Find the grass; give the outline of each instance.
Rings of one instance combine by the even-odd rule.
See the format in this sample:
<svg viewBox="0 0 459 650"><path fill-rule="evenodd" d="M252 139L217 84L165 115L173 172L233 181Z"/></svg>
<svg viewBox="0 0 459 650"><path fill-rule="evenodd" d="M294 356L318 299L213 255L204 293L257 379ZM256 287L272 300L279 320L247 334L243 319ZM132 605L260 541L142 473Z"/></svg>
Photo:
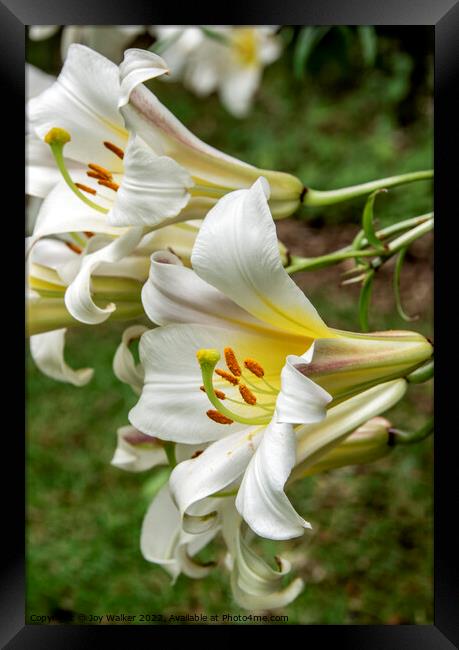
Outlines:
<svg viewBox="0 0 459 650"><path fill-rule="evenodd" d="M121 336L122 325L109 323L68 333L67 360L76 367L95 367L93 382L79 389L44 378L30 362L28 373L27 492L27 615L50 615L65 623L78 614L170 615L197 613L210 615L247 614L233 603L227 575L223 565L199 582L180 576L173 587L165 571L144 561L139 551L139 530L149 503L152 473L133 475L110 466L117 428L127 423L127 412L137 399L133 393L115 379L111 370L112 356ZM314 533L286 543L260 542L261 549L268 557L278 553L293 561L295 574L303 577L307 586L297 601L276 613L289 616L289 624L424 624L432 622L432 440L408 448L395 449L389 456L371 465L345 468L302 481L291 493L295 507L313 523ZM159 96L194 132L209 143L258 166L292 172L316 189L330 189L403 172L429 168L432 164L431 106L423 95L418 98L423 109L409 125L400 127L397 109L409 90L413 60L388 37L380 38L380 65L373 69L356 66L345 74L335 60L316 60L303 82L292 79L288 54L266 70L254 110L245 122L229 116L214 97L201 101L174 84L154 84ZM312 226L291 219L294 229L288 232L298 248L333 244L331 233L346 237L361 219L362 200L304 212L299 216L312 218ZM355 290L337 288L337 270L328 273L300 274L298 280L327 322L339 328L358 329ZM381 225L431 210L431 184L424 182L391 191L376 203L376 215ZM409 326L431 336L432 313L420 293L419 277L430 291L429 249L425 247L406 263L405 298L422 302L421 320ZM406 399L388 415L401 429L420 426L431 409L432 391L429 384L411 388ZM407 327L394 313L388 274L383 271L370 317L374 329ZM47 43L34 44L29 49L29 60L55 72L56 56ZM205 556L222 558L223 546L217 541ZM280 223L279 232L287 234L287 227Z"/></svg>

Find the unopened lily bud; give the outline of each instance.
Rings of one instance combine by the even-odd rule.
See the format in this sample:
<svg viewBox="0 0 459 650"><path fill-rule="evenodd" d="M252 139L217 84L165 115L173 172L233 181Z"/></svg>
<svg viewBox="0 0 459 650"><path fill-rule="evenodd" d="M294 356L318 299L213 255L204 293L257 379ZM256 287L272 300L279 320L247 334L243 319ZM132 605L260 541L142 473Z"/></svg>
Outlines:
<svg viewBox="0 0 459 650"><path fill-rule="evenodd" d="M312 465L302 468L300 464L295 470L295 478L303 477L349 465L363 464L375 461L389 453L392 448L389 444L391 423L383 417L376 417L371 419L352 433L342 442L330 451L317 462Z"/></svg>
<svg viewBox="0 0 459 650"><path fill-rule="evenodd" d="M121 469L134 472L139 472L147 470L159 465L167 465L167 458L162 440L144 434L131 426L125 426L118 429L117 434L118 442L111 464Z"/></svg>
<svg viewBox="0 0 459 650"><path fill-rule="evenodd" d="M430 358L433 352L433 347L425 337L414 331L393 331L358 334L338 331L339 337L331 339L318 339L315 343L315 348L312 363L296 364L297 369L328 391L333 397L333 405L374 385L394 379L406 376Z"/></svg>

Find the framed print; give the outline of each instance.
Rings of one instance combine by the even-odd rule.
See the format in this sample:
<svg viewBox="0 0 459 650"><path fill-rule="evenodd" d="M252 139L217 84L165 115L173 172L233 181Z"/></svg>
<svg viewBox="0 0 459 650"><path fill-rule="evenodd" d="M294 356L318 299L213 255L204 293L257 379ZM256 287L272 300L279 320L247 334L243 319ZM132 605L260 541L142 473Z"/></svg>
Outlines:
<svg viewBox="0 0 459 650"><path fill-rule="evenodd" d="M454 235L442 236L454 221L457 130L452 121L456 113L458 4L453 0L408 2L290 3L221 16L199 14L203 24L174 25L181 12L153 11L137 2L86 6L1 0L2 73L7 120L4 131L8 198L23 191L16 169L22 155L15 126L25 104L25 275L8 271L8 298L26 295L24 329L26 337L24 405L7 397L5 412L11 420L25 406L24 427L8 425L5 433L7 465L15 467L4 491L7 510L0 628L3 647L83 647L107 635L116 642L152 643L150 634L219 634L223 629L251 635L261 629L302 632L353 648L457 648L457 535L452 525L456 492L451 445L454 345L441 357L450 326ZM8 306L7 365L9 375L24 348L18 308ZM11 217L13 201L4 215L9 249L22 239L22 220ZM441 379L435 392L436 427L434 436L434 345ZM434 211L441 213L435 240L435 343L434 338Z"/></svg>

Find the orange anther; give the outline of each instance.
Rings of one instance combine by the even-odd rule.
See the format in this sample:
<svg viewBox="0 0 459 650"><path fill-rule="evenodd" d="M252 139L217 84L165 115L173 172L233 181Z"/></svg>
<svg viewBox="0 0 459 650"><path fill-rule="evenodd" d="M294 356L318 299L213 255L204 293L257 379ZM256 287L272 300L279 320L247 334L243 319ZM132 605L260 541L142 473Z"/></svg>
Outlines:
<svg viewBox="0 0 459 650"><path fill-rule="evenodd" d="M111 151L118 157L121 159L125 158L124 157L124 151L113 143L106 141L103 142L103 143L105 147Z"/></svg>
<svg viewBox="0 0 459 650"><path fill-rule="evenodd" d="M233 420L223 415L219 412L215 410L209 410L205 413L210 419L220 424L232 424Z"/></svg>
<svg viewBox="0 0 459 650"><path fill-rule="evenodd" d="M215 373L233 385L237 385L239 381L237 377L234 376L230 373L224 370L219 369L215 369Z"/></svg>
<svg viewBox="0 0 459 650"><path fill-rule="evenodd" d="M214 389L215 394L220 400L224 400L226 397L225 393L224 392L217 389ZM200 390L206 393L205 387L202 385L201 387L200 385Z"/></svg>
<svg viewBox="0 0 459 650"><path fill-rule="evenodd" d="M97 173L104 178L108 180L112 180L112 175L110 171L99 165L93 163L89 163L88 165L89 169L90 169Z"/></svg>
<svg viewBox="0 0 459 650"><path fill-rule="evenodd" d="M239 387L239 391L242 397L247 404L254 405L256 404L257 400L255 396L246 385L240 383Z"/></svg>
<svg viewBox="0 0 459 650"><path fill-rule="evenodd" d="M225 360L228 368L234 376L239 377L241 376L241 369L237 361L234 351L229 346L224 349Z"/></svg>
<svg viewBox="0 0 459 650"><path fill-rule="evenodd" d="M259 378L263 377L265 373L263 368L262 367L258 362L253 359L249 358L248 358L244 360L244 366L251 372L256 376Z"/></svg>
<svg viewBox="0 0 459 650"><path fill-rule="evenodd" d="M81 190L91 194L94 195L96 195L97 191L92 188L80 183L75 183L76 187L77 187Z"/></svg>

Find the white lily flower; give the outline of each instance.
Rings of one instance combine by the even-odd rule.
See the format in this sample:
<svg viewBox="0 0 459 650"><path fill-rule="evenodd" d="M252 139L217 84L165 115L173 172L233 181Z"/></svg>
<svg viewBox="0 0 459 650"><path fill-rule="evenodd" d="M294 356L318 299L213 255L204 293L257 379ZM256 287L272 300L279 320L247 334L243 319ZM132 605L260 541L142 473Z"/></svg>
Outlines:
<svg viewBox="0 0 459 650"><path fill-rule="evenodd" d="M276 26L213 26L209 29L183 26L159 26L155 30L164 47L161 51L171 67L172 78L183 78L184 85L201 97L218 90L221 101L228 111L238 117L245 117L249 111L256 91L260 85L263 69L277 59L281 53L282 47L280 38L275 35Z"/></svg>
<svg viewBox="0 0 459 650"><path fill-rule="evenodd" d="M116 62L120 60L126 47L139 35L145 32L145 26L141 25L114 25L110 26L100 25L68 25L63 27L61 41L61 57L65 60L69 47L74 43L83 44L99 52L110 59ZM49 38L57 33L60 27L59 25L43 26L45 25L32 25L29 29L29 36L31 40L39 41Z"/></svg>
<svg viewBox="0 0 459 650"><path fill-rule="evenodd" d="M197 444L218 440L203 455L215 469L216 458L231 456L223 474L211 473L209 494L224 488L232 481L239 480L257 440L262 442L251 464L249 475L259 477L252 485L247 477L242 493L257 489L262 498L249 514L250 499L237 501L255 531L280 539L301 534L306 522L295 513L282 490L295 463L295 424L320 422L331 397L327 392L329 384L336 402L394 377L402 376L431 356L431 346L422 336L411 333L360 336L329 329L312 305L282 267L274 224L267 205L265 184L260 180L249 190L241 190L224 197L205 219L195 243L192 256L193 270L187 269L170 253L157 253L152 256L150 279L143 288L142 298L146 313L162 327L146 333L141 338L139 352L145 371L145 381L140 400L128 415L132 424L145 433L167 440ZM205 495L207 476L204 471L188 494ZM180 507L184 514L195 500L184 503ZM217 366L221 357L225 359L226 367ZM263 521L256 521L257 507ZM259 479L261 474L264 482L262 490ZM321 386L308 380L314 378Z"/></svg>
<svg viewBox="0 0 459 650"><path fill-rule="evenodd" d="M164 74L169 70L160 57L144 50L128 50L119 69L107 59L84 46L72 45L56 84L29 102L29 121L34 135L29 140L28 169L29 193L44 197L48 195L51 187L56 195L44 211L36 235L45 235L63 231L53 230L53 212L66 201L66 224L58 226L68 231L88 230L113 233L113 226L147 225L157 227L175 221L204 216L207 211L222 195L239 187L247 187L261 174L260 170L209 147L191 133L141 83ZM272 186L273 212L281 217L290 214L298 207L304 187L299 180L289 174L265 171ZM56 165L50 165L51 157L43 140L45 136L58 159L60 169L80 203L72 197L62 181L56 185ZM138 135L130 140L124 122ZM84 227L79 226L83 214L87 214Z"/></svg>

